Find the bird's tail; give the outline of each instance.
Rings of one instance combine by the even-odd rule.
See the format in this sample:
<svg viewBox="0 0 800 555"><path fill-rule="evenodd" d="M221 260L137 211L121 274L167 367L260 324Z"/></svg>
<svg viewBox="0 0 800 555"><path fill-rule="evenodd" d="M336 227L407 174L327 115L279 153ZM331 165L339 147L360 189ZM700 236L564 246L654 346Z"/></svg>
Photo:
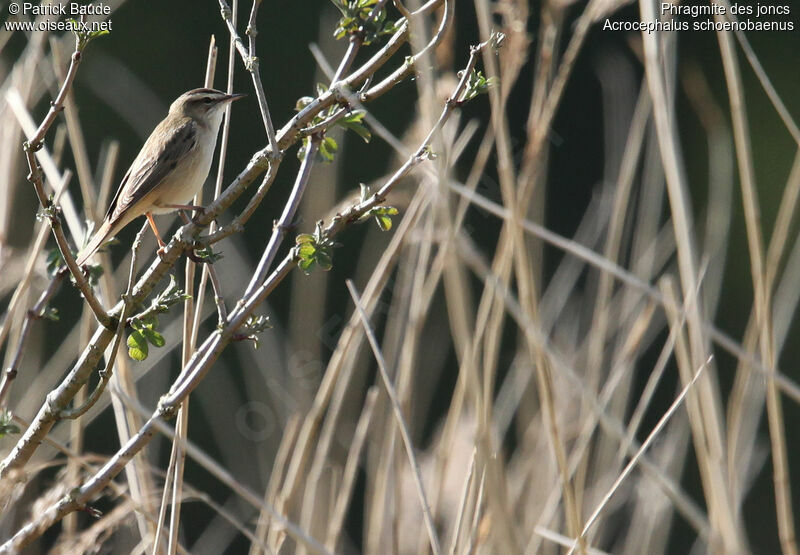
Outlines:
<svg viewBox="0 0 800 555"><path fill-rule="evenodd" d="M108 221L104 221L98 230L94 234L89 242L78 255L76 262L79 266L85 263L88 258L112 235L112 227Z"/></svg>

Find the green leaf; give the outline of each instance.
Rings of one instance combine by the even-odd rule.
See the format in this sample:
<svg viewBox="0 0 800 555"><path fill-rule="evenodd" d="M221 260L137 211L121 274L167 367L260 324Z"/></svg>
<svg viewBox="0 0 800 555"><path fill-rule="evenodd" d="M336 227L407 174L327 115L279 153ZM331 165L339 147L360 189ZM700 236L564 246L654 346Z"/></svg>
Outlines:
<svg viewBox="0 0 800 555"><path fill-rule="evenodd" d="M294 247L293 256L296 257L298 265L304 273L310 274L314 267L318 265L325 271L332 269L332 255L331 250L339 245L325 235L323 220L317 222L314 234L301 234L296 239L296 246Z"/></svg>
<svg viewBox="0 0 800 555"><path fill-rule="evenodd" d="M301 162L305 160L310 144L310 137L305 137L302 141L297 153L297 157Z"/></svg>
<svg viewBox="0 0 800 555"><path fill-rule="evenodd" d="M170 275L170 282L166 289L153 300L151 306L151 310L160 313L167 312L171 306L191 298L191 295L185 294L183 290L179 287L174 275Z"/></svg>
<svg viewBox="0 0 800 555"><path fill-rule="evenodd" d="M211 246L206 246L199 250L195 251L195 255L199 258L209 263L215 263L225 257L222 253L216 253L212 250Z"/></svg>
<svg viewBox="0 0 800 555"><path fill-rule="evenodd" d="M46 260L46 267L49 275L53 277L66 265L59 249L57 247L49 250Z"/></svg>
<svg viewBox="0 0 800 555"><path fill-rule="evenodd" d="M309 243L305 243L300 245L298 249L298 253L301 258L306 258L313 257L317 249L315 245Z"/></svg>
<svg viewBox="0 0 800 555"><path fill-rule="evenodd" d="M495 50L502 48L504 44L506 39L506 35L501 32L496 31L491 33L490 40L491 47Z"/></svg>
<svg viewBox="0 0 800 555"><path fill-rule="evenodd" d="M21 429L13 423L11 413L5 412L0 415L0 437L10 434L19 434Z"/></svg>
<svg viewBox="0 0 800 555"><path fill-rule="evenodd" d="M100 29L102 30L93 31L88 34L90 39L94 39L102 36L109 35L110 31L106 29Z"/></svg>
<svg viewBox="0 0 800 555"><path fill-rule="evenodd" d="M99 279L104 273L104 268L99 264L95 264L88 267L89 273L89 280L90 285L95 286L99 283Z"/></svg>
<svg viewBox="0 0 800 555"><path fill-rule="evenodd" d="M46 307L42 315L43 318L56 322L59 321L60 317L58 309L54 307Z"/></svg>
<svg viewBox="0 0 800 555"><path fill-rule="evenodd" d="M323 250L318 250L316 254L315 259L318 265L325 271L329 271L332 267L332 260L330 255L327 251Z"/></svg>
<svg viewBox="0 0 800 555"><path fill-rule="evenodd" d="M296 101L295 108L296 111L301 111L312 102L315 100L314 97L307 96L303 96Z"/></svg>
<svg viewBox="0 0 800 555"><path fill-rule="evenodd" d="M153 329L157 329L159 324L158 317L154 314L150 314L142 318L137 319L131 322L132 327L135 329L141 329L146 328Z"/></svg>
<svg viewBox="0 0 800 555"><path fill-rule="evenodd" d="M141 333L145 339L154 346L159 348L165 346L165 339L161 334L154 330L150 328L142 328Z"/></svg>
<svg viewBox="0 0 800 555"><path fill-rule="evenodd" d="M66 20L78 40L78 49L83 50L90 41L96 38L110 34L110 31L106 29L104 30L88 31L84 30L81 22L73 18L71 18Z"/></svg>
<svg viewBox="0 0 800 555"><path fill-rule="evenodd" d="M378 215L398 215L398 208L391 206L380 206L372 209L372 213Z"/></svg>
<svg viewBox="0 0 800 555"><path fill-rule="evenodd" d="M495 87L499 82L496 77L489 78L487 79L479 70L473 69L469 77L466 88L460 102L465 102L470 100L479 95L488 93L489 89ZM463 72L459 72L459 77L463 76Z"/></svg>
<svg viewBox="0 0 800 555"><path fill-rule="evenodd" d="M395 32L398 26L397 22L386 22L387 12L384 7L377 11L374 16L370 17L371 13L378 3L378 0L332 0L335 5L342 15L334 32L334 37L338 39L351 35L359 34L363 45L368 45L381 36Z"/></svg>
<svg viewBox="0 0 800 555"><path fill-rule="evenodd" d="M392 226L392 219L387 216L376 216L376 221L381 231L389 231Z"/></svg>
<svg viewBox="0 0 800 555"><path fill-rule="evenodd" d="M366 113L362 111L356 111L352 113L336 122L336 124L352 131L358 134L367 144L371 138L371 133L363 122Z"/></svg>
<svg viewBox="0 0 800 555"><path fill-rule="evenodd" d="M20 432L19 427L12 423L7 424L0 424L0 437L4 437L5 435L12 434L19 434Z"/></svg>
<svg viewBox="0 0 800 555"><path fill-rule="evenodd" d="M354 123L362 123L365 116L366 112L362 110L356 110L339 120L343 122Z"/></svg>
<svg viewBox="0 0 800 555"><path fill-rule="evenodd" d="M315 263L313 257L305 259L301 259L298 264L301 269L306 275L310 274Z"/></svg>
<svg viewBox="0 0 800 555"><path fill-rule="evenodd" d="M397 208L390 206L378 206L369 211L365 216L374 216L377 224L382 231L389 231L392 227L392 221L391 216L398 214Z"/></svg>
<svg viewBox="0 0 800 555"><path fill-rule="evenodd" d="M420 156L420 159L425 160L435 160L438 156L434 150L432 149L431 145L426 145L423 150Z"/></svg>
<svg viewBox="0 0 800 555"><path fill-rule="evenodd" d="M147 358L149 351L148 343L142 332L137 330L132 332L128 337L127 342L129 357L137 361L142 361Z"/></svg>
<svg viewBox="0 0 800 555"><path fill-rule="evenodd" d="M370 131L365 125L361 124L343 123L342 126L358 134L366 143L370 142L372 136Z"/></svg>
<svg viewBox="0 0 800 555"><path fill-rule="evenodd" d="M338 145L336 141L331 137L325 137L320 143L318 153L319 151L320 161L325 162L332 162L338 149Z"/></svg>
<svg viewBox="0 0 800 555"><path fill-rule="evenodd" d="M269 321L269 317L261 315L250 315L243 326L243 332L241 339L253 341L255 349L258 349L259 344L258 335L267 329L272 327Z"/></svg>

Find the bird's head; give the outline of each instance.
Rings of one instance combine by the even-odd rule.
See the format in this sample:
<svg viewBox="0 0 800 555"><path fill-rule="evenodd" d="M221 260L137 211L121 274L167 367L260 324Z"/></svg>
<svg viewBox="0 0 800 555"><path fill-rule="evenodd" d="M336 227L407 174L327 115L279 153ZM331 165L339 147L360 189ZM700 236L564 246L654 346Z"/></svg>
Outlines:
<svg viewBox="0 0 800 555"><path fill-rule="evenodd" d="M215 122L218 127L225 106L230 103L245 96L244 94L228 94L214 89L204 88L197 88L189 91L183 94L174 101L170 107L170 114L175 114L187 116L209 125Z"/></svg>

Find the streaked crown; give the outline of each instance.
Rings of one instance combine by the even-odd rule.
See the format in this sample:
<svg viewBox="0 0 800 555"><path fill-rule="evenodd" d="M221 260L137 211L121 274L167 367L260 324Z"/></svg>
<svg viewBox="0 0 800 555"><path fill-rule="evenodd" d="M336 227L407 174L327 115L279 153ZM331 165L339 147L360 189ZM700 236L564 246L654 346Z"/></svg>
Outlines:
<svg viewBox="0 0 800 555"><path fill-rule="evenodd" d="M242 94L228 94L218 90L206 88L198 88L189 91L183 94L174 101L170 107L170 114L183 114L196 117L215 112L229 102L230 102L246 96Z"/></svg>

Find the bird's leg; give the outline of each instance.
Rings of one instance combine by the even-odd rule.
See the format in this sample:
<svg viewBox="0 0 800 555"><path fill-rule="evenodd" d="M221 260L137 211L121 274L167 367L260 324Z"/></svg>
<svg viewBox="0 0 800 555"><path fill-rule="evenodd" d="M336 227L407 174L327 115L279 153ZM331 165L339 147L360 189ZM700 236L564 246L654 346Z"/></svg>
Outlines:
<svg viewBox="0 0 800 555"><path fill-rule="evenodd" d="M160 247L157 252L160 257L164 253L166 246L159 233L151 212L147 212L146 215L147 219Z"/></svg>

